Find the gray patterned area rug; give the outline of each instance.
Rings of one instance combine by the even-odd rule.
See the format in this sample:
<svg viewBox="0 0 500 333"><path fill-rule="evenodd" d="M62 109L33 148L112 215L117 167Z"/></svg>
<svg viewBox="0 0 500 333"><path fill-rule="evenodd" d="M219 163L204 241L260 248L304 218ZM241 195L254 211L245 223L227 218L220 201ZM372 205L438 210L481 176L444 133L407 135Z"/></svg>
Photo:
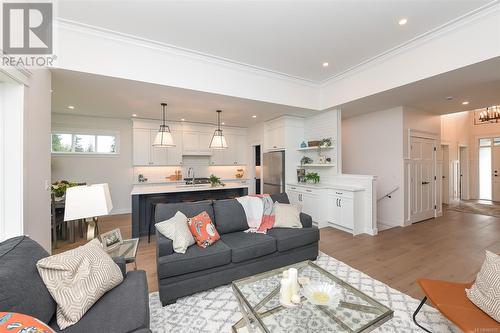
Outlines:
<svg viewBox="0 0 500 333"><path fill-rule="evenodd" d="M241 318L237 302L230 286L226 285L180 299L174 304L162 307L159 298L158 292L150 293L151 328L153 332L177 333L206 333L231 332L231 326ZM394 313L394 317L372 332L408 333L424 332L412 322L412 314L418 305L419 301L386 285L351 267L321 252L315 263L348 283L392 309ZM461 331L457 328L432 307L425 305L418 315L419 322L435 333L457 333ZM314 328L309 326L297 325L292 330L288 329L285 331L294 333L305 332L325 332L324 328Z"/></svg>

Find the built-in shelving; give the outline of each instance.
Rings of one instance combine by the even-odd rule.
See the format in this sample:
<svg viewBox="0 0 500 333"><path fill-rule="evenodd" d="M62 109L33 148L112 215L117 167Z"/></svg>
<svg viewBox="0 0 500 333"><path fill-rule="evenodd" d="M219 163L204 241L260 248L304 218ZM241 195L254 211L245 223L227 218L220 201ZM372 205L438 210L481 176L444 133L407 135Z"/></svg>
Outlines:
<svg viewBox="0 0 500 333"><path fill-rule="evenodd" d="M304 168L311 167L332 167L336 166L332 163L308 163L310 164L306 164L300 165L299 163L298 167Z"/></svg>
<svg viewBox="0 0 500 333"><path fill-rule="evenodd" d="M296 149L299 151L303 151L320 150L330 150L334 148L335 147L329 146L331 147L321 147L317 146L315 147L308 147L300 148Z"/></svg>

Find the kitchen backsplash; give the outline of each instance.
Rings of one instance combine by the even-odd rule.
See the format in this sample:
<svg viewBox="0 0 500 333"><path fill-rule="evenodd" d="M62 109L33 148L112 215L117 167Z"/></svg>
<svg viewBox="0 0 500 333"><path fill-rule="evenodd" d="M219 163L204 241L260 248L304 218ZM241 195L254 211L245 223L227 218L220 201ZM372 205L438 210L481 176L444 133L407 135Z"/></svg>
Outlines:
<svg viewBox="0 0 500 333"><path fill-rule="evenodd" d="M138 184L138 177L140 173L147 179L147 183L161 183L169 181L168 176L175 174L175 170L181 170L182 174L182 178L188 177L188 168L193 167L196 178L204 177L208 177L213 174L222 179L235 179L236 177L237 169L243 169L245 173L243 178L246 178L246 166L210 166L208 157L204 157L188 156L190 157L183 156L183 166L154 166L134 167L134 183Z"/></svg>

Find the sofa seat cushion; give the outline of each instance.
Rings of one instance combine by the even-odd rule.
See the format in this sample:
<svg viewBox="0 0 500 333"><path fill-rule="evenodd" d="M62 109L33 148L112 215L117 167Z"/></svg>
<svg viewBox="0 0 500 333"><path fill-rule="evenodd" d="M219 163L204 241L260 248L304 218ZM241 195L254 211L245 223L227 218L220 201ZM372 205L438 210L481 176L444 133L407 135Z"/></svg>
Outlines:
<svg viewBox="0 0 500 333"><path fill-rule="evenodd" d="M231 257L232 262L241 262L266 255L270 254L276 251L276 242L274 238L265 234L255 233L236 232L234 233L225 234L221 236L222 241L230 248L232 253Z"/></svg>
<svg viewBox="0 0 500 333"><path fill-rule="evenodd" d="M311 227L309 228L274 228L268 231L268 235L276 239L277 243L277 248L279 252L283 252L292 249L318 242L320 237L319 233L319 229L315 227Z"/></svg>
<svg viewBox="0 0 500 333"><path fill-rule="evenodd" d="M26 236L19 236L0 243L0 311L9 312L14 312L26 314L36 318L46 323L53 317L56 311L56 304L39 275L36 266L37 261L50 255L37 243Z"/></svg>
<svg viewBox="0 0 500 333"><path fill-rule="evenodd" d="M146 275L144 271L129 271L122 283L102 296L85 314L77 323L63 330L64 333L105 332L133 332L144 328L149 328L149 299L147 281ZM49 325L57 332L61 331L56 321L55 316Z"/></svg>
<svg viewBox="0 0 500 333"><path fill-rule="evenodd" d="M190 273L228 264L231 262L231 250L223 241L219 241L206 248L202 248L196 245L190 246L187 250L185 254L176 253L158 258L158 275L160 279Z"/></svg>

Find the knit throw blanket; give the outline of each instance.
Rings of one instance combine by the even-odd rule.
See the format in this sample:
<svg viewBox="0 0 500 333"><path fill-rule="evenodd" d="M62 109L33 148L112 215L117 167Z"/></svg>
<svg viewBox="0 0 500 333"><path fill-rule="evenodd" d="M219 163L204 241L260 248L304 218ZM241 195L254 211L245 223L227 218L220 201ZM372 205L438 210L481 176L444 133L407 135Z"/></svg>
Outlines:
<svg viewBox="0 0 500 333"><path fill-rule="evenodd" d="M260 233L265 233L274 226L275 219L274 212L274 204L270 194L263 194L261 195L251 195L238 198L236 199L242 206L245 212L249 229L245 232Z"/></svg>

